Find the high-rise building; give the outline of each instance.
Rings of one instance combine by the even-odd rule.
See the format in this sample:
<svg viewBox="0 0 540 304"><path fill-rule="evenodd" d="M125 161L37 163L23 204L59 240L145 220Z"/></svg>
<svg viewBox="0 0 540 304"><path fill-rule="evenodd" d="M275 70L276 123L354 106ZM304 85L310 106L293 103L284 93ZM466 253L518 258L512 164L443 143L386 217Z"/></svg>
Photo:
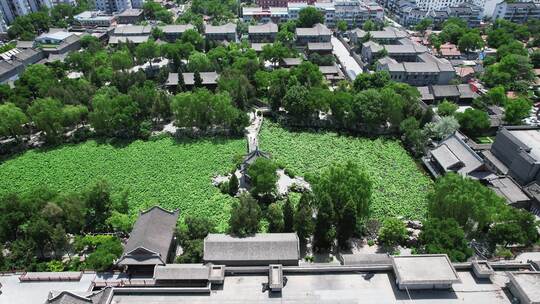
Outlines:
<svg viewBox="0 0 540 304"><path fill-rule="evenodd" d="M462 3L466 3L466 0L417 0L416 3L417 7L421 9L426 11L441 10L445 9L449 7L455 7Z"/></svg>
<svg viewBox="0 0 540 304"><path fill-rule="evenodd" d="M0 0L0 10L3 16L4 21L8 24L12 23L17 16L21 16L26 15L33 12L37 12L41 7L53 8L53 3L49 0Z"/></svg>
<svg viewBox="0 0 540 304"><path fill-rule="evenodd" d="M132 4L131 0L96 0L95 3L95 9L101 11L108 13L114 13L118 12L119 13L124 11L124 10L132 8Z"/></svg>

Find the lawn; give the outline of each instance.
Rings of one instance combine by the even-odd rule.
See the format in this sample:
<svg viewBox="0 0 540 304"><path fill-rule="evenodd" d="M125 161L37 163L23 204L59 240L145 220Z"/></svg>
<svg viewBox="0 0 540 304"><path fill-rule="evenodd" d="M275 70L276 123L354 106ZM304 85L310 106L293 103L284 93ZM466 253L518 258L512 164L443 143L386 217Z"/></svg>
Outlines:
<svg viewBox="0 0 540 304"><path fill-rule="evenodd" d="M233 166L233 156L246 152L244 139L232 140L202 140L179 143L169 138L153 141L136 141L124 147L116 147L106 144L99 144L94 141L90 141L77 145L67 145L45 152L34 150L0 164L0 195L10 192L24 192L42 186L48 186L59 191L79 191L100 178L108 180L114 191L129 189L129 200L131 211L136 212L157 203L166 208L180 208L181 215L199 215L213 218L222 232L226 228L230 212L231 197L221 194L218 189L211 184L211 177L215 174L227 173Z"/></svg>
<svg viewBox="0 0 540 304"><path fill-rule="evenodd" d="M324 133L290 132L269 121L265 121L260 134L260 150L270 152L274 158L298 175L315 174L334 162L345 162L349 160L356 162L371 178L374 186L372 200L372 216L381 219L387 216L402 216L413 219L423 219L426 213L426 193L432 186L432 181L417 165L400 144L400 141L393 140L357 138L342 136L329 132Z"/></svg>

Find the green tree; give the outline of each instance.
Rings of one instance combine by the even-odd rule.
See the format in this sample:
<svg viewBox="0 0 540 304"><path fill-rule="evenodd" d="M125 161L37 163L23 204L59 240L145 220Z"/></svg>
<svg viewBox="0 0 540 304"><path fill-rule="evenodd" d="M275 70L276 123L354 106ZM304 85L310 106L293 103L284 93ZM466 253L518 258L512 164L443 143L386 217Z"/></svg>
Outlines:
<svg viewBox="0 0 540 304"><path fill-rule="evenodd" d="M185 240L183 239L190 240L202 240L210 233L215 233L216 231L215 223L210 219L205 217L191 216L186 216L185 220L185 224L180 231L180 239Z"/></svg>
<svg viewBox="0 0 540 304"><path fill-rule="evenodd" d="M62 108L63 115L63 119L62 124L67 127L72 126L76 126L84 120L85 120L88 115L88 109L86 106L80 105L67 105Z"/></svg>
<svg viewBox="0 0 540 304"><path fill-rule="evenodd" d="M472 255L472 251L465 237L465 233L455 220L451 218L445 219L432 218L424 223L422 230L419 236L419 241L425 253L430 254L447 254L451 261L456 262L464 262Z"/></svg>
<svg viewBox="0 0 540 304"><path fill-rule="evenodd" d="M22 135L24 132L23 125L27 123L28 119L22 110L13 104L8 102L4 104L0 104L0 117L3 117L0 120L0 136L10 136L14 138L19 143L19 135Z"/></svg>
<svg viewBox="0 0 540 304"><path fill-rule="evenodd" d="M459 129L459 124L456 118L452 116L444 116L438 121L433 123L429 123L425 125L425 129L429 135L438 139L443 139L449 136Z"/></svg>
<svg viewBox="0 0 540 304"><path fill-rule="evenodd" d="M121 256L123 250L121 243L119 239L115 237L109 237L97 245L95 251L90 254L86 259L85 262L88 268L98 271L104 271L108 270L113 266L113 262Z"/></svg>
<svg viewBox="0 0 540 304"><path fill-rule="evenodd" d="M133 59L131 55L128 51L116 51L118 52L114 52L111 56L111 65L114 71L115 70L124 70L128 69L133 66Z"/></svg>
<svg viewBox="0 0 540 304"><path fill-rule="evenodd" d="M312 182L313 192L318 203L320 213L323 204L331 204L332 212L325 215L332 214L331 223L336 229L341 246L352 235L354 227L350 227L352 219L366 219L369 215L369 207L371 200L372 183L366 174L359 169L357 164L350 162L343 164L334 164L320 174L316 180ZM352 213L353 209L357 213Z"/></svg>
<svg viewBox="0 0 540 304"><path fill-rule="evenodd" d="M91 124L99 135L123 138L132 138L138 135L140 123L138 119L138 115L140 111L139 105L128 95L119 93L115 87L104 87L97 92L92 101L93 110L89 115L89 119Z"/></svg>
<svg viewBox="0 0 540 304"><path fill-rule="evenodd" d="M438 105L437 109L437 113L441 116L451 116L455 114L459 107L458 106L458 105L452 102L450 102L445 99L445 100Z"/></svg>
<svg viewBox="0 0 540 304"><path fill-rule="evenodd" d="M121 213L117 211L112 211L111 215L110 217L106 219L105 223L112 228L113 231L117 232L121 232L125 234L128 234L131 230L134 223L133 219L128 215L126 214Z"/></svg>
<svg viewBox="0 0 540 304"><path fill-rule="evenodd" d="M137 58L138 62L142 64L142 63L149 62L151 67L152 62L152 58L153 59L159 56L159 51L158 47L153 40L148 40L148 41L140 44L136 47L135 52L135 57Z"/></svg>
<svg viewBox="0 0 540 304"><path fill-rule="evenodd" d="M417 31L421 32L422 36L428 28L433 24L433 20L429 18L425 18L421 20L417 23L414 28Z"/></svg>
<svg viewBox="0 0 540 304"><path fill-rule="evenodd" d="M309 28L314 26L315 24L320 23L324 23L324 18L323 13L318 10L317 8L310 6L303 8L299 11L298 16L297 27Z"/></svg>
<svg viewBox="0 0 540 304"><path fill-rule="evenodd" d="M220 91L227 91L232 98L237 107L244 110L247 108L250 103L250 100L255 97L255 89L248 79L241 71L234 69L226 69L220 76L218 82L218 87Z"/></svg>
<svg viewBox="0 0 540 304"><path fill-rule="evenodd" d="M348 27L348 25L346 21L344 20L338 20L336 26L339 32L343 33L343 32L347 31Z"/></svg>
<svg viewBox="0 0 540 304"><path fill-rule="evenodd" d="M372 74L368 73L363 73L358 75L355 79L353 85L354 89L358 92L372 88L382 88L390 83L390 74L386 71L379 71Z"/></svg>
<svg viewBox="0 0 540 304"><path fill-rule="evenodd" d="M397 218L388 218L383 221L381 228L380 227L378 234L378 239L379 243L380 243L388 248L394 248L399 245L403 244L406 240L408 235L405 224L403 221Z"/></svg>
<svg viewBox="0 0 540 304"><path fill-rule="evenodd" d="M291 50L283 45L281 42L275 42L272 44L268 44L263 46L261 54L261 56L264 60L268 60L269 61L275 66L276 66L278 62L284 58L291 56Z"/></svg>
<svg viewBox="0 0 540 304"><path fill-rule="evenodd" d="M234 202L231 209L231 216L229 221L230 233L237 236L242 237L253 234L257 233L259 229L259 224L261 217L261 210L256 200L248 194L243 193L240 197L239 200Z"/></svg>
<svg viewBox="0 0 540 304"><path fill-rule="evenodd" d="M272 160L265 158L261 157L256 159L254 163L249 166L248 170L248 174L252 187L250 191L254 197L260 197L269 196L275 193L276 189L276 185L278 178L277 171L277 166Z"/></svg>
<svg viewBox="0 0 540 304"><path fill-rule="evenodd" d="M236 172L233 172L230 180L229 181L229 193L231 196L235 196L236 195L238 191L239 183L238 179L235 173Z"/></svg>
<svg viewBox="0 0 540 304"><path fill-rule="evenodd" d="M527 56L528 54L527 50L524 48L523 43L520 42L516 40L512 41L499 46L497 49L497 60L500 60L506 56L512 54L523 56Z"/></svg>
<svg viewBox="0 0 540 304"><path fill-rule="evenodd" d="M204 40L203 36L198 33L197 30L193 29L188 29L182 34L181 39L180 39L182 43L188 43L195 47L197 50L202 51L203 49L204 44Z"/></svg>
<svg viewBox="0 0 540 304"><path fill-rule="evenodd" d="M107 231L107 225L106 220L111 216L113 209L113 203L110 194L110 189L108 184L105 180L100 180L93 185L86 191L83 194L83 198L86 210L85 219L85 230L89 232L100 232Z"/></svg>
<svg viewBox="0 0 540 304"><path fill-rule="evenodd" d="M505 201L494 192L477 181L452 173L448 173L436 180L434 188L428 195L428 210L431 217L442 219L446 219L451 218L457 221L460 226L467 232L474 231L480 231L489 226L493 222L496 211L506 205Z"/></svg>
<svg viewBox="0 0 540 304"><path fill-rule="evenodd" d="M294 209L290 200L288 197L284 204L282 210L283 211L284 227L283 231L286 232L293 232L294 230L294 219L295 215L294 213Z"/></svg>
<svg viewBox="0 0 540 304"><path fill-rule="evenodd" d="M529 99L525 98L516 98L518 99L508 100L504 106L505 112L504 119L508 124L515 125L522 125L523 119L527 118L530 114L532 107L532 103Z"/></svg>
<svg viewBox="0 0 540 304"><path fill-rule="evenodd" d="M478 109L468 108L462 113L457 113L456 117L463 131L470 136L476 137L480 135L484 132L490 127L490 123L489 116L486 112Z"/></svg>
<svg viewBox="0 0 540 304"><path fill-rule="evenodd" d="M461 36L458 41L458 46L460 50L460 51L465 52L467 53L472 51L481 49L484 45L484 43L482 37L481 37L479 32L475 31L469 31Z"/></svg>
<svg viewBox="0 0 540 304"><path fill-rule="evenodd" d="M377 27L375 23L370 18L363 23L362 28L365 31L373 31L377 29Z"/></svg>
<svg viewBox="0 0 540 304"><path fill-rule="evenodd" d="M305 243L306 239L307 239L312 235L314 231L313 214L313 210L311 206L311 202L313 199L312 193L303 193L296 209L294 216L294 228L299 238L301 243Z"/></svg>
<svg viewBox="0 0 540 304"><path fill-rule="evenodd" d="M491 226L487 236L492 244L492 248L496 248L496 245L501 245L505 247L511 244L519 244L528 246L538 240L538 235L537 231L538 227L538 222L532 214L526 211L505 206L497 214L493 225Z"/></svg>
<svg viewBox="0 0 540 304"><path fill-rule="evenodd" d="M267 219L269 223L269 227L268 228L269 232L275 233L279 233L284 231L284 220L283 213L282 209L278 203L273 203L268 206L267 215Z"/></svg>
<svg viewBox="0 0 540 304"><path fill-rule="evenodd" d="M46 142L54 143L58 142L62 133L63 128L62 125L63 116L62 105L58 100L50 98L36 99L29 108L28 112L37 128L45 133Z"/></svg>
<svg viewBox="0 0 540 304"><path fill-rule="evenodd" d="M204 53L198 52L194 52L189 56L188 60L188 64L187 67L189 71L194 72L207 72L213 70L212 64L211 63L209 59Z"/></svg>
<svg viewBox="0 0 540 304"><path fill-rule="evenodd" d="M322 196L317 196L318 204L318 208L314 231L314 237L313 246L315 251L325 251L331 249L335 235L335 229L333 225L335 215L334 214L334 210L331 199L327 193Z"/></svg>

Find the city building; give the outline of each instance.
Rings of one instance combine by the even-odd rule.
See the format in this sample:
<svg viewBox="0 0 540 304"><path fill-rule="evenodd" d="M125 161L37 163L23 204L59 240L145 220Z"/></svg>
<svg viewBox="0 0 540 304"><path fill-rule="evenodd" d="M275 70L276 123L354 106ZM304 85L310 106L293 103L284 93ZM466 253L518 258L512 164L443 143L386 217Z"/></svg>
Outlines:
<svg viewBox="0 0 540 304"><path fill-rule="evenodd" d="M207 263L230 266L267 266L271 264L278 264L290 266L298 265L300 257L299 240L296 233L262 233L241 238L223 234L209 234L204 240L204 253L203 260Z"/></svg>
<svg viewBox="0 0 540 304"><path fill-rule="evenodd" d="M15 48L1 54L0 55L0 83L4 83L12 80L16 80L20 74L24 71L25 67L31 64L34 64L41 60L45 57L45 53L41 50L29 49L19 49Z"/></svg>
<svg viewBox="0 0 540 304"><path fill-rule="evenodd" d="M494 10L492 17L493 20L502 19L516 23L524 23L530 20L536 20L540 19L540 4L532 2L523 2L503 1L496 4Z"/></svg>
<svg viewBox="0 0 540 304"><path fill-rule="evenodd" d="M6 24L11 24L17 16L23 16L33 12L37 12L41 7L52 8L54 4L49 0L0 0L0 10L3 16L3 18Z"/></svg>
<svg viewBox="0 0 540 304"><path fill-rule="evenodd" d="M133 8L132 7L132 5L131 0L95 0L94 5L95 3L95 9L101 11L111 14L114 13L120 13L127 9Z"/></svg>
<svg viewBox="0 0 540 304"><path fill-rule="evenodd" d="M457 283L461 283L461 279L446 254L434 254L430 255L392 256L392 264L394 272L396 276L396 284L400 290L437 289L451 289L452 285Z"/></svg>
<svg viewBox="0 0 540 304"><path fill-rule="evenodd" d="M81 13L74 16L75 22L81 26L86 27L109 27L116 24L116 17L112 15L99 11L86 11Z"/></svg>
<svg viewBox="0 0 540 304"><path fill-rule="evenodd" d="M296 43L299 45L306 45L310 42L331 42L332 31L328 29L329 28L322 24L316 24L311 28L296 28Z"/></svg>
<svg viewBox="0 0 540 304"><path fill-rule="evenodd" d="M429 173L434 177L437 177L445 174L449 172L453 172L465 176L477 179L481 179L485 176L486 168L481 157L467 145L466 140L469 139L458 131L440 142L437 147L429 151L425 157L422 160Z"/></svg>
<svg viewBox="0 0 540 304"><path fill-rule="evenodd" d="M455 78L455 69L446 59L438 58L428 53L424 53L417 56L417 61L413 62L399 62L389 57L382 58L377 61L376 66L376 71L385 71L389 72L390 76L393 81L403 82L415 86L423 86L439 84L439 85L448 84Z"/></svg>
<svg viewBox="0 0 540 304"><path fill-rule="evenodd" d="M507 126L502 128L498 131L489 153L484 153L487 163L496 173L507 175L511 177L521 185L525 186L531 183L540 183L540 129L534 127L512 126Z"/></svg>
<svg viewBox="0 0 540 304"><path fill-rule="evenodd" d="M209 24L205 24L205 35L207 40L212 41L218 41L220 42L225 41L232 42L236 42L238 38L236 30L236 24L232 23L228 23L224 25L216 26Z"/></svg>
<svg viewBox="0 0 540 304"><path fill-rule="evenodd" d="M312 5L306 2L292 2L288 4L288 20L297 20L299 17L299 12L303 9L307 7L314 7L323 14L324 20L324 24L330 27L334 27L336 22L335 17L335 8L334 3L330 2L316 2Z"/></svg>
<svg viewBox="0 0 540 304"><path fill-rule="evenodd" d="M172 211L168 211L158 206L155 206L145 211L141 212L133 227L123 253L119 260L117 261L117 265L124 268L128 272L132 274L145 274L152 273L156 265L164 265L169 262L174 255L175 247L175 239L174 235L179 214L179 210Z"/></svg>
<svg viewBox="0 0 540 304"><path fill-rule="evenodd" d="M275 39L278 32L278 25L272 22L262 24L254 25L248 25L248 36L250 41L255 43L266 42L274 42Z"/></svg>
<svg viewBox="0 0 540 304"><path fill-rule="evenodd" d="M343 20L347 22L348 28L361 27L365 21L369 20L378 21L382 21L384 18L384 9L378 4L373 2L367 3L363 1L357 0L337 0L334 2L335 12L334 17L336 21L339 20Z"/></svg>
<svg viewBox="0 0 540 304"><path fill-rule="evenodd" d="M194 29L196 28L192 25L190 24L185 25L179 24L175 25L165 25L159 28L163 31L164 39L170 42L173 42L180 38L181 38L182 34L187 30Z"/></svg>
<svg viewBox="0 0 540 304"><path fill-rule="evenodd" d="M256 4L261 7L265 8L274 7L287 7L288 3L299 2L306 2L305 0L256 0ZM313 4L317 1L315 0L311 0L307 1L308 4Z"/></svg>
<svg viewBox="0 0 540 304"><path fill-rule="evenodd" d="M242 7L242 17L245 22L253 22L253 21L262 23L266 23L270 22L277 23L286 22L288 19L288 7L272 7L268 8L258 7Z"/></svg>
<svg viewBox="0 0 540 304"><path fill-rule="evenodd" d="M67 55L67 53L72 51L79 50L81 46L80 38L78 34L68 32L63 29L55 29L51 28L48 33L44 33L39 36L35 38L35 45L43 50L50 57L51 54L58 55Z"/></svg>
<svg viewBox="0 0 540 304"><path fill-rule="evenodd" d="M513 295L518 298L520 303L525 304L531 304L540 303L540 291L537 287L540 283L540 272L536 272L530 271L526 272L524 271L522 272L510 272L508 275L509 281L507 284L507 286Z"/></svg>
<svg viewBox="0 0 540 304"><path fill-rule="evenodd" d="M113 32L109 38L109 44L117 44L121 42L124 43L128 41L135 44L139 44L148 41L152 30L152 26L146 25L123 25L115 28Z"/></svg>
<svg viewBox="0 0 540 304"><path fill-rule="evenodd" d="M200 72L201 80L201 85L209 89L215 89L217 85L217 81L219 77L219 73L215 72ZM169 73L166 85L169 89L176 89L179 84L179 73ZM192 88L195 84L194 73L182 73L183 81L186 88Z"/></svg>
<svg viewBox="0 0 540 304"><path fill-rule="evenodd" d="M142 9L130 8L132 9L127 9L120 13L116 15L117 21L120 24L135 24L144 20L144 16L143 11Z"/></svg>

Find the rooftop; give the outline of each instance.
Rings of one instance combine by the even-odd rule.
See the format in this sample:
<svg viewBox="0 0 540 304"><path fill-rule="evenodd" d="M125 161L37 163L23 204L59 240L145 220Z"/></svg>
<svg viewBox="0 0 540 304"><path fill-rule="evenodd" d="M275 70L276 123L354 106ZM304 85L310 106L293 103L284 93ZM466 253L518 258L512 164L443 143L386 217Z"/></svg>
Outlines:
<svg viewBox="0 0 540 304"><path fill-rule="evenodd" d="M332 35L332 32L325 25L318 23L311 28L296 28L296 35L299 36L328 36Z"/></svg>
<svg viewBox="0 0 540 304"><path fill-rule="evenodd" d="M512 178L505 177L501 178L490 180L491 187L498 195L506 199L510 204L529 201L530 199L521 189L518 184L511 179Z"/></svg>
<svg viewBox="0 0 540 304"><path fill-rule="evenodd" d="M458 283L462 282L446 254L438 254L434 255L392 256L392 262L397 281L402 284L437 284Z"/></svg>
<svg viewBox="0 0 540 304"><path fill-rule="evenodd" d="M278 27L275 23L269 22L269 23L254 25L249 25L248 28L248 32L249 34L268 33L277 33L278 31Z"/></svg>
<svg viewBox="0 0 540 304"><path fill-rule="evenodd" d="M209 234L204 241L204 255L203 259L206 261L249 261L290 260L297 260L300 258L299 247L299 241L296 233L262 233L242 238L235 237L224 234Z"/></svg>
<svg viewBox="0 0 540 304"><path fill-rule="evenodd" d="M453 171L463 175L467 175L480 168L483 164L482 160L464 141L461 133L456 132L444 140L434 149L430 152L432 156L446 172Z"/></svg>
<svg viewBox="0 0 540 304"><path fill-rule="evenodd" d="M179 214L179 210L172 211L168 211L158 206L155 206L141 213L135 224L125 247L123 255L118 263L122 265L138 264L164 264L166 261ZM147 258L149 254L155 257L149 260Z"/></svg>
<svg viewBox="0 0 540 304"><path fill-rule="evenodd" d="M522 129L524 130L516 129L512 129L508 132L520 141L526 146L530 147L529 155L533 157L536 161L540 161L540 130L532 129Z"/></svg>
<svg viewBox="0 0 540 304"><path fill-rule="evenodd" d="M509 272L508 274L510 281L519 291L523 295L530 301L526 303L540 303L540 272Z"/></svg>
<svg viewBox="0 0 540 304"><path fill-rule="evenodd" d="M169 264L165 265L157 265L155 268L153 278L156 280L208 280L210 273L210 269L206 266L202 264Z"/></svg>
<svg viewBox="0 0 540 304"><path fill-rule="evenodd" d="M151 33L152 27L148 25L123 25L125 26L120 26L116 27L114 31L114 35L121 36L125 36L144 35L148 35Z"/></svg>
<svg viewBox="0 0 540 304"><path fill-rule="evenodd" d="M205 27L205 33L208 34L231 34L236 33L236 24L232 23L226 23L228 24L217 26L215 26L208 24Z"/></svg>
<svg viewBox="0 0 540 304"><path fill-rule="evenodd" d="M195 27L193 25L189 24L178 24L174 25L165 25L161 27L161 29L165 34L170 33L182 33L190 29L195 29Z"/></svg>

